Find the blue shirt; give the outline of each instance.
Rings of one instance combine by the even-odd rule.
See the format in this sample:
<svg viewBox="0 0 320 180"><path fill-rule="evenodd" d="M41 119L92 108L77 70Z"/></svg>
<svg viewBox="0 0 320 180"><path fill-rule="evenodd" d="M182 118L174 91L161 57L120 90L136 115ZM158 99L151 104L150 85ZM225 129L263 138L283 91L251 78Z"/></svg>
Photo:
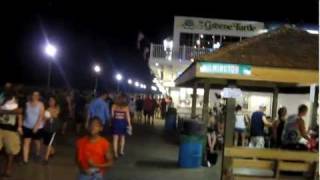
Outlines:
<svg viewBox="0 0 320 180"><path fill-rule="evenodd" d="M96 116L100 118L103 124L107 124L106 123L110 118L110 112L109 103L100 98L95 98L97 99L92 100L89 105L88 112L89 118L95 117Z"/></svg>
<svg viewBox="0 0 320 180"><path fill-rule="evenodd" d="M251 136L264 136L264 128L263 117L265 116L263 112L257 111L253 113L251 119Z"/></svg>

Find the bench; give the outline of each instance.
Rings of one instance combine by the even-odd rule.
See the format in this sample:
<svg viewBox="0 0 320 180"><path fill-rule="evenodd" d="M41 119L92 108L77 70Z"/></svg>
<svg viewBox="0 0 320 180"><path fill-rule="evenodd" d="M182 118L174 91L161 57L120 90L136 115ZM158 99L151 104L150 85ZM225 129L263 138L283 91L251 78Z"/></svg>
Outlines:
<svg viewBox="0 0 320 180"><path fill-rule="evenodd" d="M265 170L273 173L263 177L265 178L273 176L275 179L279 179L280 173L281 171L298 172L315 172L315 179L318 174L318 169L317 169L319 158L318 153L310 152L299 151L295 151L276 149L258 149L254 148L232 147L226 147L225 150L224 156L231 158L231 170L242 168L254 169L261 170ZM258 176L257 174L253 176Z"/></svg>

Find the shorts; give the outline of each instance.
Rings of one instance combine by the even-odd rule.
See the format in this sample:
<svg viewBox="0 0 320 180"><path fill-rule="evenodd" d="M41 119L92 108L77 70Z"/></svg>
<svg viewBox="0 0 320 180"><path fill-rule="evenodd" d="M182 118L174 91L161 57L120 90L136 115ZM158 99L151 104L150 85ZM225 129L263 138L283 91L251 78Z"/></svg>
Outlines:
<svg viewBox="0 0 320 180"><path fill-rule="evenodd" d="M83 173L80 173L78 176L77 180L103 180L103 174L101 173L96 173L92 175L88 175Z"/></svg>
<svg viewBox="0 0 320 180"><path fill-rule="evenodd" d="M251 137L251 141L249 145L249 147L256 148L264 148L265 146L265 141L263 136L254 136L256 137Z"/></svg>
<svg viewBox="0 0 320 180"><path fill-rule="evenodd" d="M23 127L23 136L24 140L26 138L30 138L34 140L40 140L42 138L43 130L44 129L40 129L35 133L32 132L33 130L29 128Z"/></svg>
<svg viewBox="0 0 320 180"><path fill-rule="evenodd" d="M3 147L4 148L6 153L12 155L16 155L20 152L21 148L21 144L20 137L18 133L18 132L6 130L0 129L0 151Z"/></svg>
<svg viewBox="0 0 320 180"><path fill-rule="evenodd" d="M235 128L235 132L238 133L244 133L246 129L239 128Z"/></svg>
<svg viewBox="0 0 320 180"><path fill-rule="evenodd" d="M42 133L43 140L43 144L47 146L49 145L51 140L53 137L54 133L53 132L49 132L44 130Z"/></svg>

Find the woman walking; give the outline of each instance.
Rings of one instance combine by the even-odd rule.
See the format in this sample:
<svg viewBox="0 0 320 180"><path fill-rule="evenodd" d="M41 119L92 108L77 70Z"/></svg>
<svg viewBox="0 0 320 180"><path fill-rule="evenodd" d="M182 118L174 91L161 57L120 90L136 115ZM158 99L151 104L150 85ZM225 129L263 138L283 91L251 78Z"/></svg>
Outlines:
<svg viewBox="0 0 320 180"><path fill-rule="evenodd" d="M126 95L122 94L117 97L115 104L112 107L112 123L113 143L114 157L118 159L119 153L121 157L122 156L124 155L125 139L126 133L127 135L128 130L130 131L132 127L131 126L130 112L126 99ZM120 143L120 149L118 149L119 145L119 141Z"/></svg>
<svg viewBox="0 0 320 180"><path fill-rule="evenodd" d="M234 146L238 146L238 141L240 136L241 138L241 144L244 148L245 144L245 139L246 127L246 123L248 123L248 121L246 117L242 111L242 107L239 105L237 105L236 108L236 112L235 117L236 115L235 129L235 133Z"/></svg>
<svg viewBox="0 0 320 180"><path fill-rule="evenodd" d="M45 123L43 133L43 144L47 147L46 152L44 159L44 163L45 165L48 164L49 158L50 156L55 154L55 150L52 144L56 134L57 126L57 120L59 116L60 111L60 107L57 104L55 97L51 96L53 97L50 97L48 103L48 107L45 112Z"/></svg>
<svg viewBox="0 0 320 180"><path fill-rule="evenodd" d="M40 93L36 91L32 93L32 96L31 101L27 102L26 107L25 115L25 119L23 125L23 139L24 137L23 146L23 159L24 163L28 163L29 159L30 147L31 142L33 139L36 147L36 158L34 158L38 161L41 159L40 154L40 145L41 147L40 141L42 137L42 131L44 119L44 106L42 102L40 100Z"/></svg>

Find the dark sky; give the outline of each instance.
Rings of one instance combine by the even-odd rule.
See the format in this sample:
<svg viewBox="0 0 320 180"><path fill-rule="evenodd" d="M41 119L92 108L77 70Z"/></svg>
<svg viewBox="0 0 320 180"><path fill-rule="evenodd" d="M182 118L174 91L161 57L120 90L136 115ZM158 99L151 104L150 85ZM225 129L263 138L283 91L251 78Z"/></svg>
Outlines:
<svg viewBox="0 0 320 180"><path fill-rule="evenodd" d="M0 81L2 85L5 81L19 82L31 85L45 85L47 76L47 59L40 50L45 41L45 35L53 42L59 46L59 53L53 71L53 86L64 86L68 84L73 87L89 88L93 86L92 64L96 61L103 64L103 73L101 80L106 87L111 87L114 81L112 74L118 71L128 76L147 82L151 79L147 65L143 61L141 53L136 48L137 32L142 31L151 42L162 42L163 39L172 34L174 15L178 15L202 17L247 20L253 20L267 22L276 22L318 24L318 0L281 2L276 0L239 2L225 1L186 1L177 2L171 1L148 1L139 3L135 1L130 3L123 1L103 1L99 3L93 1L75 2L41 0L41 1L13 2L9 4L1 3L1 39L2 49L0 55Z"/></svg>

